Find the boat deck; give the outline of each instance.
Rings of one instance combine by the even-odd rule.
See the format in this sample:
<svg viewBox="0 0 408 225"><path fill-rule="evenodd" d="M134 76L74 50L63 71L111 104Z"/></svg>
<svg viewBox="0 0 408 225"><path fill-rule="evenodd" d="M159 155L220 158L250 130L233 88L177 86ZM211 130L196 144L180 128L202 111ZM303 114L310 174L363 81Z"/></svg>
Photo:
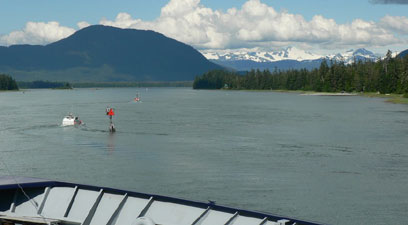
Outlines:
<svg viewBox="0 0 408 225"><path fill-rule="evenodd" d="M140 193L108 188L31 178L24 178L0 177L0 224L66 224L101 225L135 225L139 224L184 225L267 225L298 224L313 225L314 223L256 212L231 208L217 205L211 202L206 203L191 201L163 196Z"/></svg>

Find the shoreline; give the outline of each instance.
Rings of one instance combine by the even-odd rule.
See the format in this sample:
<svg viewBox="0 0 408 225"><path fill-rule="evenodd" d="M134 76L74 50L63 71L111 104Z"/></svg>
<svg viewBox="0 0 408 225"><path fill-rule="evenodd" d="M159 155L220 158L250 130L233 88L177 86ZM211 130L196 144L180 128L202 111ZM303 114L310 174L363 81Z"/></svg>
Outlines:
<svg viewBox="0 0 408 225"><path fill-rule="evenodd" d="M342 93L334 92L336 93L319 92L307 91L309 92L302 93L299 95L306 96L359 96L373 98L381 98L386 99L385 102L396 104L408 104L408 98L403 97L403 94L382 94L371 92L362 93L352 92Z"/></svg>
<svg viewBox="0 0 408 225"><path fill-rule="evenodd" d="M18 89L14 90L0 90L0 92L17 92L21 91L21 89Z"/></svg>
<svg viewBox="0 0 408 225"><path fill-rule="evenodd" d="M321 92L318 92L314 93L304 93L299 95L306 96L357 96L357 94L355 93L335 93Z"/></svg>
<svg viewBox="0 0 408 225"><path fill-rule="evenodd" d="M384 101L388 103L399 104L408 104L408 98L404 97L403 98L403 94L381 94L373 92L367 92L363 93L355 92L343 92L345 93L337 92L319 92L313 91L291 90L256 90L234 89L217 89L224 91L245 91L262 92L266 92L287 93L298 94L302 96L331 96L335 97L348 96L346 97L353 96L359 96L373 98L382 98L386 100ZM17 90L0 90L0 92L24 92L31 89L19 89ZM65 89L45 88L43 89L62 90L71 90L75 89L90 88L88 87L74 87L70 89ZM136 88L131 86L116 86L115 88ZM96 88L113 88L111 87L93 87ZM171 86L174 87L181 87L186 88L185 86ZM160 87L171 87L169 86L157 86ZM203 90L205 89L195 89L198 90ZM207 91L211 89L206 89Z"/></svg>
<svg viewBox="0 0 408 225"><path fill-rule="evenodd" d="M385 102L396 104L408 104L408 98L404 97L403 94L386 94L368 93L360 93L359 96L374 98L382 98L386 99Z"/></svg>
<svg viewBox="0 0 408 225"><path fill-rule="evenodd" d="M245 91L266 92L287 93L298 94L304 96L359 96L373 98L382 98L387 99L384 101L388 103L399 104L408 104L408 98L403 97L403 94L381 94L373 92L367 92L363 93L357 92L348 92L344 93L338 92L319 92L313 91L291 90L260 90L228 89L222 89L220 90L233 91Z"/></svg>

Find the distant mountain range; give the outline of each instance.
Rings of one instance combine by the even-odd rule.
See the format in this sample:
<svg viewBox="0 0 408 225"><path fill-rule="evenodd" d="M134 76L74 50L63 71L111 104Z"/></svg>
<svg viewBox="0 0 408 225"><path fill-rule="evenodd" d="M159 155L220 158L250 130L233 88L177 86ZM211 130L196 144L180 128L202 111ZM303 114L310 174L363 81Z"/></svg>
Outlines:
<svg viewBox="0 0 408 225"><path fill-rule="evenodd" d="M271 70L278 69L282 70L307 68L308 69L317 68L324 59L329 60L342 61L346 63L346 64L351 63L355 60L376 60L382 56L377 54L376 54L363 48L355 50L351 50L341 53L330 55L319 55L308 52L292 47L285 48L287 49L276 51L270 51L248 52L244 51L230 52L225 52L221 51L217 52L207 51L202 51L202 54L208 59L216 63L239 71L255 69L267 69Z"/></svg>
<svg viewBox="0 0 408 225"><path fill-rule="evenodd" d="M285 60L295 60L299 61L308 60L313 60L321 58L322 56L314 54L293 47L289 47L284 50L276 51L257 51L259 52L251 51L240 51L232 52L226 51L228 52L222 51L217 52L207 51L202 51L202 53L206 58L210 60L225 61L231 61L248 60L256 62L273 62Z"/></svg>
<svg viewBox="0 0 408 225"><path fill-rule="evenodd" d="M12 75L16 80L23 81L42 80L57 81L80 82L146 81L189 81L209 70L223 68L208 60L199 52L190 46L153 31L117 28L97 25L85 28L62 40L44 46L36 45L17 45L6 47L0 47L0 72Z"/></svg>
<svg viewBox="0 0 408 225"><path fill-rule="evenodd" d="M18 81L27 81L40 80L74 82L109 82L132 81L193 81L196 75L200 75L210 70L228 68L240 71L255 69L284 70L288 69L317 68L323 59L341 61L350 63L354 60L375 60L382 56L373 53L365 49L350 50L343 53L325 56L311 53L292 47L277 51L239 51L235 52L215 51L202 51L201 53L190 46L153 31L130 29L123 29L99 25L95 25L79 30L69 37L44 46L40 45L15 45L7 47L0 46L0 73L8 74ZM407 50L400 53L401 56L408 54Z"/></svg>

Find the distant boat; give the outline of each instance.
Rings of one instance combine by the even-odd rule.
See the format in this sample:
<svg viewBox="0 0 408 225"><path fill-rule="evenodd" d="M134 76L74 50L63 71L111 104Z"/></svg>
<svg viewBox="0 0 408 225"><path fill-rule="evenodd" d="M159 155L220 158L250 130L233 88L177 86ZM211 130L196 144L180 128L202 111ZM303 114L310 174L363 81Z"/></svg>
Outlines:
<svg viewBox="0 0 408 225"><path fill-rule="evenodd" d="M138 93L137 91L136 96L134 99L134 102L140 102L141 100L139 95L139 91Z"/></svg>
<svg viewBox="0 0 408 225"><path fill-rule="evenodd" d="M81 125L83 121L79 120L79 117L75 116L71 113L69 113L68 116L65 116L62 121L62 126L70 126Z"/></svg>
<svg viewBox="0 0 408 225"><path fill-rule="evenodd" d="M315 223L257 212L232 208L219 205L212 201L207 203L180 199L164 196L147 194L110 188L54 181L35 178L12 177L8 176L4 177L0 176L0 224L61 225L178 225L297 225L317 225Z"/></svg>

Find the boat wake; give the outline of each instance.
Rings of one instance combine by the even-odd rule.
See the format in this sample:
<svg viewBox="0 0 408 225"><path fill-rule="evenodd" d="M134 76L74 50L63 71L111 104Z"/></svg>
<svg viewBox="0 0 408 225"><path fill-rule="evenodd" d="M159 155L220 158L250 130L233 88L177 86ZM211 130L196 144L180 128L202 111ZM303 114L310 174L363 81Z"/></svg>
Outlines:
<svg viewBox="0 0 408 225"><path fill-rule="evenodd" d="M35 125L27 127L23 127L15 128L15 131L19 131L21 132L35 130L39 130L48 129L57 128L61 126L61 124L45 124L41 125ZM14 129L9 129L12 130Z"/></svg>
<svg viewBox="0 0 408 225"><path fill-rule="evenodd" d="M83 131L94 132L106 133L110 133L108 129L104 130L100 129L91 128L85 125L83 126L82 126L79 128Z"/></svg>

